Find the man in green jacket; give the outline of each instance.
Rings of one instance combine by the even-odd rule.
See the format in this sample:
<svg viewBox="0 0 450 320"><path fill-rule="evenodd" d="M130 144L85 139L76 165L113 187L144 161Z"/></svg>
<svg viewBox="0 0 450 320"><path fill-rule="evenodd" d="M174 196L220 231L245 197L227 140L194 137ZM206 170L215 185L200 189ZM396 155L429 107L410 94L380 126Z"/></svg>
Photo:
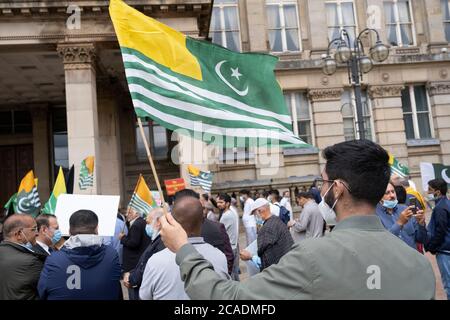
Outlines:
<svg viewBox="0 0 450 320"><path fill-rule="evenodd" d="M37 286L40 275L46 256L36 253L32 251L32 246L36 244L37 228L37 224L32 216L25 214L14 214L6 219L3 230L5 239L0 245L0 300L31 300L38 299Z"/></svg>
<svg viewBox="0 0 450 320"><path fill-rule="evenodd" d="M212 266L188 243L186 233L170 214L161 218L161 235L166 247L176 253L176 258L187 293L191 299L246 299L250 300L257 299L433 299L435 294L435 279L431 265L425 257L385 230L375 212L375 207L383 195L390 177L389 157L386 151L378 145L367 140L340 143L324 149L323 156L327 161L322 177L321 195L323 200L320 206L322 215L336 214L337 225L332 232L321 238L308 239L294 245L290 251L275 265L241 283L221 279L213 270Z"/></svg>

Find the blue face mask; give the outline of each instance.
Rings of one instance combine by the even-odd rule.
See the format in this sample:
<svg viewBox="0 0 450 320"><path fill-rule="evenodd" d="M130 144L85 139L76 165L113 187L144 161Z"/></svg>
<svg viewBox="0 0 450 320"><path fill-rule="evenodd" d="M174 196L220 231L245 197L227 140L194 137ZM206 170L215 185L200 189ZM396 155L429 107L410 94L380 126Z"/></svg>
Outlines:
<svg viewBox="0 0 450 320"><path fill-rule="evenodd" d="M22 230L22 233L27 241L27 243L21 245L24 247L32 251L33 247L32 243L29 242L26 236L23 232Z"/></svg>
<svg viewBox="0 0 450 320"><path fill-rule="evenodd" d="M154 232L154 230L151 224L147 224L145 230L146 233L149 238L152 238L152 236Z"/></svg>
<svg viewBox="0 0 450 320"><path fill-rule="evenodd" d="M387 200L383 200L383 206L388 209L392 209L396 207L398 203L398 200L392 200L394 201Z"/></svg>
<svg viewBox="0 0 450 320"><path fill-rule="evenodd" d="M256 222L257 225L261 225L261 227L264 223L264 220L259 216L257 215L255 216Z"/></svg>
<svg viewBox="0 0 450 320"><path fill-rule="evenodd" d="M60 241L60 240L62 236L62 234L60 230L55 230L54 234L51 240L53 244L55 244Z"/></svg>

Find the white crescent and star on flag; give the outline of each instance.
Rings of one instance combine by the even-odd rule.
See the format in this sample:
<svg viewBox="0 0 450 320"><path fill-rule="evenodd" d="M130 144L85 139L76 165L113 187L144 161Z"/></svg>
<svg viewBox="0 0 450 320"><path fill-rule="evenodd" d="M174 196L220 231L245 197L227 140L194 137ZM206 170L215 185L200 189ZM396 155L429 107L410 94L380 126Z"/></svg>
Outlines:
<svg viewBox="0 0 450 320"><path fill-rule="evenodd" d="M247 95L249 90L248 85L244 90L240 90L233 86L224 76L221 71L221 68L223 64L227 62L227 60L223 60L218 63L217 63L215 67L215 71L216 73L223 82L236 93L241 96L245 96ZM230 68L231 73L231 77L233 77L240 81L240 77L244 76L239 72L239 67L234 68Z"/></svg>

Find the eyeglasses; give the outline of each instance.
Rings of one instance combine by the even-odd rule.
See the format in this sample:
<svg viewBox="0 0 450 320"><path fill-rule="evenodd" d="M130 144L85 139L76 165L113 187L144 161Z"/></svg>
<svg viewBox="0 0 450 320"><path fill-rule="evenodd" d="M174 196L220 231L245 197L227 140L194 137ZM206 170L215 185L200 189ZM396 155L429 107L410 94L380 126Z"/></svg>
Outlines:
<svg viewBox="0 0 450 320"><path fill-rule="evenodd" d="M348 185L343 181L339 179L332 180L322 179L324 178L320 178L316 179L316 186L319 190L320 189L323 187L325 181L331 184L339 180L344 186L348 191L350 194L351 192L351 191Z"/></svg>

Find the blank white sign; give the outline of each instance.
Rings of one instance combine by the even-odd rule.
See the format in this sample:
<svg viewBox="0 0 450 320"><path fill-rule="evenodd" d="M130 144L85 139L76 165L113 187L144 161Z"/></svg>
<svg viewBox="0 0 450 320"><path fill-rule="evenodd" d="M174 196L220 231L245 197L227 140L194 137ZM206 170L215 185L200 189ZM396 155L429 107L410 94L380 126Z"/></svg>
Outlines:
<svg viewBox="0 0 450 320"><path fill-rule="evenodd" d="M64 236L69 236L69 220L71 215L76 211L84 209L93 211L98 217L99 221L98 234L101 236L114 236L115 227L116 221L120 198L120 196L92 195L61 194L58 198L55 214L58 220L59 228Z"/></svg>

